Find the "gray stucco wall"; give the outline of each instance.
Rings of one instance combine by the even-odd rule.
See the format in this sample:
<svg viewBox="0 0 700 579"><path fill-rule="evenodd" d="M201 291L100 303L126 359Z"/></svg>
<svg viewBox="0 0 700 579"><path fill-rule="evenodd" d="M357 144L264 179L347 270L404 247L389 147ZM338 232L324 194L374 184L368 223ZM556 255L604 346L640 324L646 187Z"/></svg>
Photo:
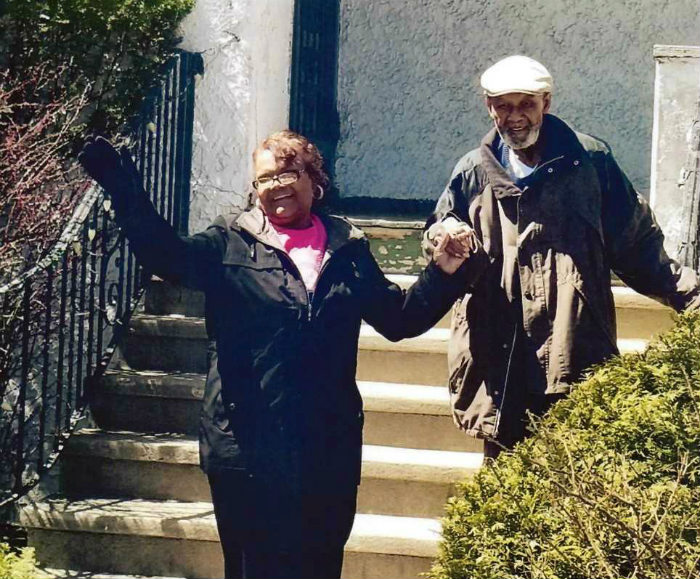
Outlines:
<svg viewBox="0 0 700 579"><path fill-rule="evenodd" d="M700 3L696 0L532 0L528 2L468 0L342 0L341 7L338 96L341 135L336 162L336 182L343 197L368 196L407 199L434 199L439 195L455 162L468 150L476 146L489 126L478 84L481 71L501 57L517 53L529 55L546 64L556 81L552 111L582 131L604 138L613 148L616 158L642 193L649 195L654 83L653 44L697 44L700 39Z"/></svg>

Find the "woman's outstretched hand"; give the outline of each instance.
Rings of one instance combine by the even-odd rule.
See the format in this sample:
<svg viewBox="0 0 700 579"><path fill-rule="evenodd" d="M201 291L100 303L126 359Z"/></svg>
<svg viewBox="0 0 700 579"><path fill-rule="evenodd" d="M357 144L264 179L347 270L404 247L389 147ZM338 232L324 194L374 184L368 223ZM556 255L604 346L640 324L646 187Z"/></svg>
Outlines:
<svg viewBox="0 0 700 579"><path fill-rule="evenodd" d="M460 227L451 231L445 230L438 233L435 238L435 246L432 258L441 270L448 274L454 274L477 247L477 243L474 230L462 223Z"/></svg>
<svg viewBox="0 0 700 579"><path fill-rule="evenodd" d="M104 190L112 199L116 213L124 213L129 206L143 190L141 179L137 169L126 148L117 151L109 141L102 137L88 137L77 159L86 171Z"/></svg>

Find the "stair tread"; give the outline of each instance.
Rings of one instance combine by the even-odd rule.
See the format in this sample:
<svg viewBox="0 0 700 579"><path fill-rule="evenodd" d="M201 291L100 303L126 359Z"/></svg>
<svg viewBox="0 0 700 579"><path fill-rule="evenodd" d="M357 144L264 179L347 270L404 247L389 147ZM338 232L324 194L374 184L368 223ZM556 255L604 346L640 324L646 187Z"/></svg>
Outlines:
<svg viewBox="0 0 700 579"><path fill-rule="evenodd" d="M358 381L358 386L364 402L365 409L377 412L401 412L411 414L432 414L446 416L451 416L449 393L445 386L438 386L406 384L369 381Z"/></svg>
<svg viewBox="0 0 700 579"><path fill-rule="evenodd" d="M389 341L370 326L363 323L360 330L360 338L359 343L360 349L415 353L430 353L439 354L446 353L451 330L447 328L433 328L419 336L402 340L398 342ZM138 314L133 317L131 322L130 331L142 335L156 335L171 338L190 339L197 340L206 338L206 331L203 319L177 315L165 316L145 314ZM618 347L622 353L638 352L643 351L648 343L646 339L623 338L618 340Z"/></svg>
<svg viewBox="0 0 700 579"><path fill-rule="evenodd" d="M175 577L136 575L114 574L108 573L67 569L40 568L36 579L185 579L183 578Z"/></svg>
<svg viewBox="0 0 700 579"><path fill-rule="evenodd" d="M56 498L23 506L19 513L19 523L24 527L55 530L143 536L204 541L218 541L217 533L212 504L208 502L151 501L139 499L91 499L71 500L63 498ZM357 514L352 532L346 547L346 551L434 557L440 537L441 523L435 519L381 515Z"/></svg>
<svg viewBox="0 0 700 579"><path fill-rule="evenodd" d="M365 444L363 448L362 476L366 478L377 478L410 480L449 484L479 470L483 459L482 453L454 451L417 449ZM131 432L108 432L97 429L84 429L74 434L67 450L68 456L89 456L118 460L199 465L198 442L194 437L172 434L146 434Z"/></svg>
<svg viewBox="0 0 700 579"><path fill-rule="evenodd" d="M612 291L616 308L631 308L654 309L672 311L671 308L660 303L649 297L645 296L626 286L612 285ZM417 275L405 274L389 274L385 277L405 289L409 288L417 278Z"/></svg>
<svg viewBox="0 0 700 579"><path fill-rule="evenodd" d="M357 381L366 411L385 412L399 412L413 414L425 414L450 416L449 394L445 386L435 386L368 381ZM109 370L105 375L104 385L110 390L128 394L149 397L165 397L201 400L203 396L206 376L204 374L171 372L154 370L121 369L123 370Z"/></svg>
<svg viewBox="0 0 700 579"><path fill-rule="evenodd" d="M612 285L612 291L616 307L621 308L637 308L666 310L670 311L672 309L663 305L649 297L641 295L634 290L624 285ZM405 289L409 288L417 280L417 275L407 274L386 274L387 279ZM165 283L161 280L157 279L150 283Z"/></svg>

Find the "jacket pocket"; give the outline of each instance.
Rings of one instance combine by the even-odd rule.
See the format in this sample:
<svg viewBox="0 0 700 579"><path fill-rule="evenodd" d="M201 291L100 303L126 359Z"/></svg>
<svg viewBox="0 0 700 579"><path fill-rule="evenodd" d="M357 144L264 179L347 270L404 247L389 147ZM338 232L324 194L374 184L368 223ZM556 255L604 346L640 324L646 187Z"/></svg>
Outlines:
<svg viewBox="0 0 700 579"><path fill-rule="evenodd" d="M478 360L479 354L473 351L473 347L467 313L473 296L468 295L454 304L452 316L452 333L448 348L449 394L454 418L470 436L488 437L493 435L497 408L494 400L486 384L486 377Z"/></svg>
<svg viewBox="0 0 700 579"><path fill-rule="evenodd" d="M557 287L557 306L552 328L551 351L548 382L551 386L572 384L578 381L591 366L602 362L618 352L616 344L600 315L588 302L583 292L571 278Z"/></svg>

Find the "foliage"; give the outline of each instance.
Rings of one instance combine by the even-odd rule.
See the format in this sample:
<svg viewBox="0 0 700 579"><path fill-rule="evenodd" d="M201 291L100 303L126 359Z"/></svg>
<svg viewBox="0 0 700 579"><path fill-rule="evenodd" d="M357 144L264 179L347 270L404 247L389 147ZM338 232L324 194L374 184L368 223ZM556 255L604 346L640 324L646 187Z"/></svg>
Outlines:
<svg viewBox="0 0 700 579"><path fill-rule="evenodd" d="M460 485L457 496L449 501L440 555L431 572L433 578L555 578L560 579L697 577L700 573L700 317L696 312L682 315L674 329L653 343L645 353L618 357L595 370L568 398L555 405L546 417L534 425L535 435Z"/></svg>
<svg viewBox="0 0 700 579"><path fill-rule="evenodd" d="M7 68L16 79L41 62L64 71L62 83L79 95L87 90L88 100L93 106L88 124L91 128L111 132L120 127L136 109L146 89L152 84L159 68L172 54L177 42L176 28L181 19L193 7L193 0L6 0L5 13L0 23L0 38L6 38L7 52Z"/></svg>
<svg viewBox="0 0 700 579"><path fill-rule="evenodd" d="M70 96L58 81L63 70L52 70L45 64L33 68L27 76L15 82L6 70L0 73L0 190L0 283L9 281L23 268L26 262L32 262L48 248L62 225L77 196L86 185L85 177L65 161L70 149L71 134L79 123L79 118L86 105L86 93Z"/></svg>
<svg viewBox="0 0 700 579"><path fill-rule="evenodd" d="M75 170L75 152L85 131L95 130L115 136L134 114L147 89L155 83L161 66L173 54L177 42L176 31L178 23L191 8L195 0L4 0L0 0L0 161L0 286L37 260L57 238L87 183L85 177Z"/></svg>
<svg viewBox="0 0 700 579"><path fill-rule="evenodd" d="M37 570L34 549L26 546L18 551L13 550L7 543L0 543L0 579L25 579L37 576Z"/></svg>

